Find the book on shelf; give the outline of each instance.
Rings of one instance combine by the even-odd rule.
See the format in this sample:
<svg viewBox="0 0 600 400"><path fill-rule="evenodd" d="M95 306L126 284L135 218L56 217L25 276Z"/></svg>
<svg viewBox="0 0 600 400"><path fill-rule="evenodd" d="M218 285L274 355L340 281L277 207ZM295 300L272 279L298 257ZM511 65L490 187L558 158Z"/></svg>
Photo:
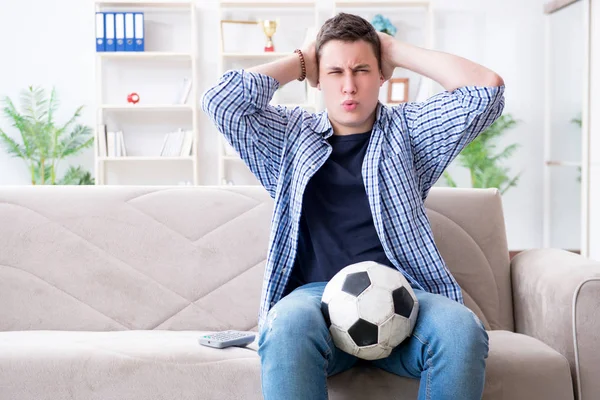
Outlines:
<svg viewBox="0 0 600 400"><path fill-rule="evenodd" d="M185 104L187 103L192 86L192 82L190 78L188 77L184 77L182 85L179 91L175 100L176 105L177 104Z"/></svg>
<svg viewBox="0 0 600 400"><path fill-rule="evenodd" d="M124 136L122 131L106 131L106 139L104 148L99 150L100 155L111 157L122 157L127 156L126 146L125 145ZM99 144L100 147L100 141Z"/></svg>
<svg viewBox="0 0 600 400"><path fill-rule="evenodd" d="M98 151L97 155L100 157L106 157L107 155L107 138L106 125L104 124L98 124L96 134L97 132L97 139Z"/></svg>
<svg viewBox="0 0 600 400"><path fill-rule="evenodd" d="M122 131L119 131L118 134L120 146L119 144L119 152L118 156L121 156L126 157L127 155L127 153L124 139L124 135Z"/></svg>
<svg viewBox="0 0 600 400"><path fill-rule="evenodd" d="M160 154L161 156L172 157L180 156L182 157L191 155L193 144L193 131L189 130L184 131L180 128L178 131L166 133Z"/></svg>

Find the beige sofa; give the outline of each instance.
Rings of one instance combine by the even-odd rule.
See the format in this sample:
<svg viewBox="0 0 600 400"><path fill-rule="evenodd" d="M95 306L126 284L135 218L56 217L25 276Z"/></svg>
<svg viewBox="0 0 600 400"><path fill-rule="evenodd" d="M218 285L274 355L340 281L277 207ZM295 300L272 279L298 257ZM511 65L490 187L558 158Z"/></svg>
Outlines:
<svg viewBox="0 0 600 400"><path fill-rule="evenodd" d="M209 399L261 399L260 370L255 343L248 348L210 349L196 343L201 332L228 329L255 330L273 203L264 190L252 187L117 187L105 186L72 187L0 187L0 400L119 399ZM482 320L490 332L490 350L484 399L500 400L562 399L600 399L600 264L557 249L528 251L509 261L500 196L495 190L434 189L426 202L439 249L464 291L466 303ZM330 399L415 399L419 382L391 375L364 364L329 379Z"/></svg>

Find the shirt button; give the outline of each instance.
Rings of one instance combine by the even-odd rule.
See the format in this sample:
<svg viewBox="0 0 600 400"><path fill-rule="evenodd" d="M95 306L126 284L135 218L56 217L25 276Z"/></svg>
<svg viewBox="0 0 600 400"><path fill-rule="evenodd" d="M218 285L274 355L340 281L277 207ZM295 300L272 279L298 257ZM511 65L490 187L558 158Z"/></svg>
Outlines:
<svg viewBox="0 0 600 400"><path fill-rule="evenodd" d="M270 306L274 306L275 304L275 303L273 300L270 304L272 305Z"/></svg>
<svg viewBox="0 0 600 400"><path fill-rule="evenodd" d="M285 274L287 270L286 268L283 268L282 271L283 274Z"/></svg>
<svg viewBox="0 0 600 400"><path fill-rule="evenodd" d="M313 164L309 167L314 170L316 168L316 164Z"/></svg>

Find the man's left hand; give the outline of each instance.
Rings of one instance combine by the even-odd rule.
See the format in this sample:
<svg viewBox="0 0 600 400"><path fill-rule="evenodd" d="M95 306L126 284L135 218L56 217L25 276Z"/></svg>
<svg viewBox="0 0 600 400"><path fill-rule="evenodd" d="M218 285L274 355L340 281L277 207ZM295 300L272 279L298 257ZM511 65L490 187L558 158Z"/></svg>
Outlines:
<svg viewBox="0 0 600 400"><path fill-rule="evenodd" d="M379 32L378 33L381 45L381 68L384 79L386 81L391 78L394 70L396 66L392 61L392 57L394 50L394 45L396 41L393 37L385 33Z"/></svg>

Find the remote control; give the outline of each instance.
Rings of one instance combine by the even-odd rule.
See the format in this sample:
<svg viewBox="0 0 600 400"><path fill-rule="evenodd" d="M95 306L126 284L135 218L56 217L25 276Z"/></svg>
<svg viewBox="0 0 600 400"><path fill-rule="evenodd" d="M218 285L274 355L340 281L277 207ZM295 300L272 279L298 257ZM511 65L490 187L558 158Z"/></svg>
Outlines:
<svg viewBox="0 0 600 400"><path fill-rule="evenodd" d="M203 336L199 338L199 343L203 345L220 349L232 346L245 346L251 343L255 340L255 334L250 332L228 330L226 331L216 332L212 334L203 335Z"/></svg>

